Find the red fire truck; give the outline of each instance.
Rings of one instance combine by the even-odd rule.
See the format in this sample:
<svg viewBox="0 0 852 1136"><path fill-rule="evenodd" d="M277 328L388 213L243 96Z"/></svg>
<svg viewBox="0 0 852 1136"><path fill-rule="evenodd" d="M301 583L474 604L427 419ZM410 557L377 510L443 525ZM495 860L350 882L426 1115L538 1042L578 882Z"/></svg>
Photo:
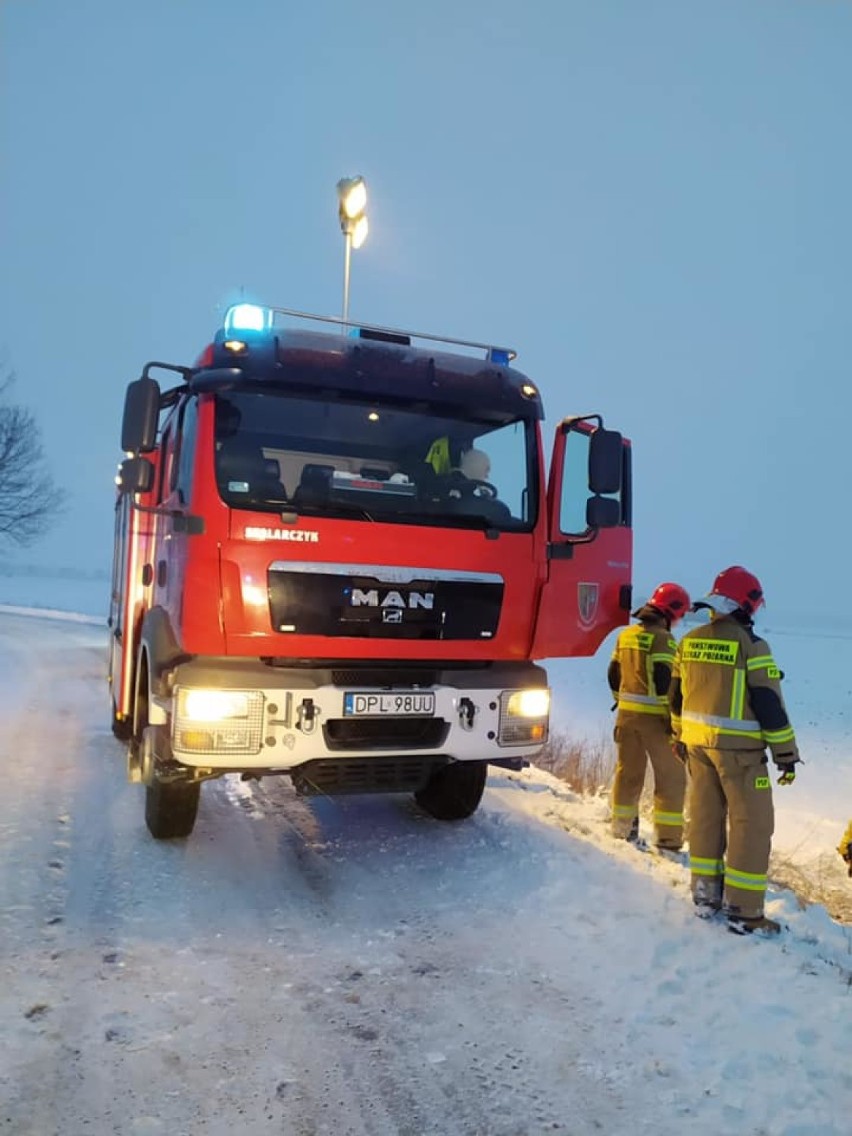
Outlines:
<svg viewBox="0 0 852 1136"><path fill-rule="evenodd" d="M154 838L186 837L196 821L201 782L232 772L247 778L288 774L300 794L411 792L429 815L448 820L470 816L482 797L488 765L518 768L537 756L548 737L550 698L546 671L533 660L594 653L607 633L628 619L631 587L630 447L595 414L560 421L546 477L541 431L542 405L537 385L511 365L515 353L499 347L332 320L293 311L238 304L193 367L150 362L127 388L121 442L126 457L119 467L110 625L110 680L113 733L128 744L128 778L146 786L146 823Z"/></svg>

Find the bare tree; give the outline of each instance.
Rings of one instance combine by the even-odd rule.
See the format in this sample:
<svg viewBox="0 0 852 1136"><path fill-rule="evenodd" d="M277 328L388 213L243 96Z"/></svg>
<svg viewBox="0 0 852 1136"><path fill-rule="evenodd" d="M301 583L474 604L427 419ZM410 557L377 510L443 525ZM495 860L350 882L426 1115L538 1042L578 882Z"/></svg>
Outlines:
<svg viewBox="0 0 852 1136"><path fill-rule="evenodd" d="M57 502L61 496L48 469L42 449L40 430L32 412L25 407L8 401L9 390L14 380L13 373L4 367L0 379L0 541L26 545L47 530L56 512Z"/></svg>

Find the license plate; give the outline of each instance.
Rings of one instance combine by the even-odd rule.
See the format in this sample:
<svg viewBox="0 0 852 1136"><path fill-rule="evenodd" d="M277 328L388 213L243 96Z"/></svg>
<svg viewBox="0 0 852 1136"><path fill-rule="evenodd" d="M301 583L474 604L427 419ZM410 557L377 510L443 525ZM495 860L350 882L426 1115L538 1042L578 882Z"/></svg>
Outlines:
<svg viewBox="0 0 852 1136"><path fill-rule="evenodd" d="M431 692L368 693L348 692L344 694L343 716L433 716L435 712L435 695Z"/></svg>

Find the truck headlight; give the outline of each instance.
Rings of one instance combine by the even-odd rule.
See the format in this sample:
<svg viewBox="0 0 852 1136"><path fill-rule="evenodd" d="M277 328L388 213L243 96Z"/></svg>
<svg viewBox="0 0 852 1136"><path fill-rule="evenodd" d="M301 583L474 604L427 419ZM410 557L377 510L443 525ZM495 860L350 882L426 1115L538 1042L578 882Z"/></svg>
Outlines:
<svg viewBox="0 0 852 1136"><path fill-rule="evenodd" d="M498 741L499 745L537 745L546 742L548 734L550 699L550 692L546 687L513 691L504 691L501 696Z"/></svg>
<svg viewBox="0 0 852 1136"><path fill-rule="evenodd" d="M179 714L188 721L210 722L223 719L244 718L248 716L249 696L248 692L215 690L181 689L179 696Z"/></svg>
<svg viewBox="0 0 852 1136"><path fill-rule="evenodd" d="M260 751L263 715L263 694L258 691L236 691L177 687L172 732L172 746L174 751L197 754L217 753L252 754Z"/></svg>

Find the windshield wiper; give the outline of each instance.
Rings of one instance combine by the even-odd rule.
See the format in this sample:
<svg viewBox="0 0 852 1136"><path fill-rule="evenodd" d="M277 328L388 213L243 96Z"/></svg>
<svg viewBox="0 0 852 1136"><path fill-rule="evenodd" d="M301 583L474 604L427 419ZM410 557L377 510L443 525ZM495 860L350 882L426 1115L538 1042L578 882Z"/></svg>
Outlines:
<svg viewBox="0 0 852 1136"><path fill-rule="evenodd" d="M231 499L228 502L231 508L242 509L255 509L267 511L288 511L292 509L291 503L286 497L272 498L267 496L241 495L238 501Z"/></svg>
<svg viewBox="0 0 852 1136"><path fill-rule="evenodd" d="M350 504L341 504L335 503L331 506L305 505L297 507L290 504L287 511L297 515L337 519L341 516L351 516L372 522L378 519L361 506Z"/></svg>
<svg viewBox="0 0 852 1136"><path fill-rule="evenodd" d="M463 514L442 517L442 521L453 527L472 529L482 529L490 539L496 539L503 530L494 525L493 521L482 514Z"/></svg>

